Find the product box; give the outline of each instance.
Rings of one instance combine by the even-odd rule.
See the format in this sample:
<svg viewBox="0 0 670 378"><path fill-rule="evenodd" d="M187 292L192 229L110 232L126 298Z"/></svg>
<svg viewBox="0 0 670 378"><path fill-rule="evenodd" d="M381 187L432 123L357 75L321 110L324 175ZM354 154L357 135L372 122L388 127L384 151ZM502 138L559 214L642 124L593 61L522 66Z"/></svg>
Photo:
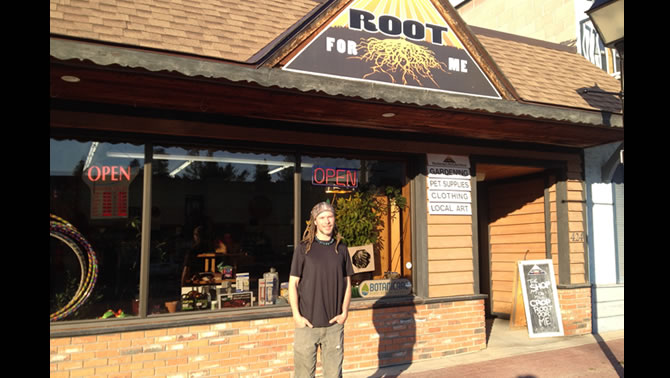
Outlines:
<svg viewBox="0 0 670 378"><path fill-rule="evenodd" d="M233 278L233 266L227 265L225 265L221 267L222 278L225 279L229 279Z"/></svg>
<svg viewBox="0 0 670 378"><path fill-rule="evenodd" d="M284 298L288 299L289 295L288 282L282 282L280 286L280 297L284 297Z"/></svg>
<svg viewBox="0 0 670 378"><path fill-rule="evenodd" d="M181 305L182 311L186 311L201 310L209 308L210 303L206 295L202 293L195 291L191 291L183 295L182 294Z"/></svg>
<svg viewBox="0 0 670 378"><path fill-rule="evenodd" d="M266 303L266 293L267 295L266 286L266 281L264 278L260 278L259 280L258 278L258 305L263 307Z"/></svg>
<svg viewBox="0 0 670 378"><path fill-rule="evenodd" d="M277 291L276 288L276 280L272 278L265 278L265 285L266 289L265 302L266 305L275 304L276 302L276 297L275 292Z"/></svg>
<svg viewBox="0 0 670 378"><path fill-rule="evenodd" d="M253 301L254 299L253 294L250 290L245 292L239 292L228 294L220 294L219 297L220 308L241 307L249 307L253 306Z"/></svg>
<svg viewBox="0 0 670 378"><path fill-rule="evenodd" d="M247 272L245 273L237 273L236 276L236 292L240 292L249 291L249 273Z"/></svg>

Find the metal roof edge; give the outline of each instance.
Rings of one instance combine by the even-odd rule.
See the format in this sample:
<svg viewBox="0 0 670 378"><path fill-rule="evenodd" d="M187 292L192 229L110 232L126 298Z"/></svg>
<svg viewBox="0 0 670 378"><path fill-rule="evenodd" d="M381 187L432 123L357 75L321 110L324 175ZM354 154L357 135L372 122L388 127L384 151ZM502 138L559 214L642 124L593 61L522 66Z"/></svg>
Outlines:
<svg viewBox="0 0 670 378"><path fill-rule="evenodd" d="M228 80L234 82L249 82L265 87L274 87L297 90L302 92L317 91L333 96L357 97L366 100L380 100L389 103L398 103L422 106L434 106L447 110L484 113L505 117L545 120L550 122L579 124L589 126L612 127L623 128L623 120L621 115L603 112L521 103L517 101L493 99L440 92L416 88L407 88L400 90L390 90L388 85L371 82L360 82L299 73L264 67L257 68L231 64L222 62L140 50L57 38L50 37L50 56L60 60L87 60L99 66L117 65L128 68L140 68L154 72L165 71L178 73L186 76Z"/></svg>

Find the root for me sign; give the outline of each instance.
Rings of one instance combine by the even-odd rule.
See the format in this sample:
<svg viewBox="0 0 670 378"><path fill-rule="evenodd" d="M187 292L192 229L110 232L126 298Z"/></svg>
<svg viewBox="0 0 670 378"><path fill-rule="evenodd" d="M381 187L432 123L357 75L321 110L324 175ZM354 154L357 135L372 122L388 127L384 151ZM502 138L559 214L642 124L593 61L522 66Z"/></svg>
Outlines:
<svg viewBox="0 0 670 378"><path fill-rule="evenodd" d="M302 50L284 66L284 70L363 81L372 81L398 86L407 86L484 97L500 99L500 95L471 56L445 19L429 0L359 0L353 2L347 7Z"/></svg>

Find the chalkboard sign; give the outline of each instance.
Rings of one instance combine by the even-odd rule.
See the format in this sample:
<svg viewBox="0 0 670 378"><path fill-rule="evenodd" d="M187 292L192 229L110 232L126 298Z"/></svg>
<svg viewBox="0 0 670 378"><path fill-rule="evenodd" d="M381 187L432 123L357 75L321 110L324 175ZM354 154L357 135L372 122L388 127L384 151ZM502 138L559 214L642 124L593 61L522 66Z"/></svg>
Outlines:
<svg viewBox="0 0 670 378"><path fill-rule="evenodd" d="M548 259L546 260L533 260L519 261L518 265L523 297L529 336L534 337L564 336L563 327L554 273L552 260Z"/></svg>

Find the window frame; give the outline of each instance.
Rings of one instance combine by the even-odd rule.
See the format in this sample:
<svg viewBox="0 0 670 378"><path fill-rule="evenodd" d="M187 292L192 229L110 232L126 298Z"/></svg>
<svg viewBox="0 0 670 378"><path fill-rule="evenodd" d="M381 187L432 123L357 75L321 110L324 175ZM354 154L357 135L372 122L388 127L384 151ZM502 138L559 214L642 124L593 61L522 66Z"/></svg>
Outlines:
<svg viewBox="0 0 670 378"><path fill-rule="evenodd" d="M254 308L196 311L165 314L149 314L149 301L152 213L152 206L154 147L158 145L187 145L199 148L233 149L243 151L262 153L276 153L294 157L294 219L300 219L301 209L301 184L303 177L302 156L312 156L393 161L405 164L405 185L410 189L409 208L413 208L415 193L423 193L417 188L421 181L421 173L412 179L412 173L425 157L414 154L401 153L392 155L383 152L353 149L343 149L321 148L315 146L287 145L281 147L245 142L233 142L222 140L211 142L195 140L176 141L171 138L143 138L95 133L75 136L68 133L52 133L51 139L98 140L105 142L122 142L144 144L143 176L135 178L143 180L142 207L141 211L142 229L140 245L139 303L137 316L114 319L106 319L103 323L98 319L88 319L54 322L50 323L52 337L59 335L78 335L108 333L129 330L163 328L168 324L181 325L190 325L292 316L290 306L285 304ZM425 291L418 287L417 276L419 266L415 249L420 238L412 237L411 254L414 265L412 276L412 291L410 295L387 298L353 298L350 308L355 309L369 308L373 306L399 306L426 302L419 293ZM420 209L407 211L407 216L411 227L409 232L414 232L425 220ZM294 221L294 245L300 241L302 234L301 222Z"/></svg>

